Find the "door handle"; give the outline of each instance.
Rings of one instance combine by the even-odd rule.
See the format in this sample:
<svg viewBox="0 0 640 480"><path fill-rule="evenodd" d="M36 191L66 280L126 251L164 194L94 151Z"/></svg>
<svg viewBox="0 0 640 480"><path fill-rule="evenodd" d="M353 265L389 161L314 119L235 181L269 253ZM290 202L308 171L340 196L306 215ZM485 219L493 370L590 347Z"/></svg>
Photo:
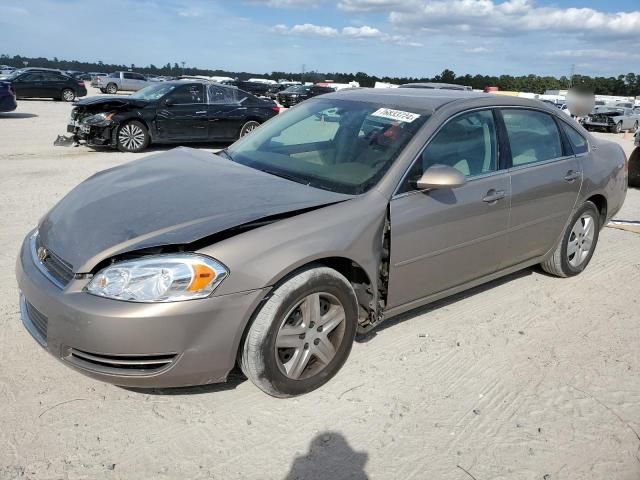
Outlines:
<svg viewBox="0 0 640 480"><path fill-rule="evenodd" d="M208 112L206 111L198 111L194 113L198 114L205 114Z"/></svg>
<svg viewBox="0 0 640 480"><path fill-rule="evenodd" d="M573 170L569 170L566 175L565 174L564 180L570 183L580 178L581 174L578 172Z"/></svg>
<svg viewBox="0 0 640 480"><path fill-rule="evenodd" d="M496 190L492 189L487 192L486 196L481 200L486 203L493 204L502 199L505 197L505 191L503 190Z"/></svg>

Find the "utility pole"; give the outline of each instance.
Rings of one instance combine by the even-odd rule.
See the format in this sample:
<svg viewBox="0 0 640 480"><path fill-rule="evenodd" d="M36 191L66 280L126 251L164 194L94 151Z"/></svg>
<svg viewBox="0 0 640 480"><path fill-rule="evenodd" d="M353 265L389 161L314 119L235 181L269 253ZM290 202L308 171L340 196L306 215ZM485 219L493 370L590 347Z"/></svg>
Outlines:
<svg viewBox="0 0 640 480"><path fill-rule="evenodd" d="M575 74L575 64L572 64L570 73L569 82L569 87L570 89L573 85L573 78Z"/></svg>
<svg viewBox="0 0 640 480"><path fill-rule="evenodd" d="M184 72L185 64L187 62L183 61L181 62L182 68L182 76L184 76Z"/></svg>
<svg viewBox="0 0 640 480"><path fill-rule="evenodd" d="M302 84L306 83L304 81L305 70L306 68L306 64L302 64L301 82Z"/></svg>

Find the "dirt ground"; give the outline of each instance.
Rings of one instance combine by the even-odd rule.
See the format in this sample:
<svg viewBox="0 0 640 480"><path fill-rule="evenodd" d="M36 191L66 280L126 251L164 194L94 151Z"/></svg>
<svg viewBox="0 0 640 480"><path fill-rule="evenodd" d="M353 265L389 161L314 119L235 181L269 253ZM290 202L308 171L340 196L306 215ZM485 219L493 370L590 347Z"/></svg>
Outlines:
<svg viewBox="0 0 640 480"><path fill-rule="evenodd" d="M356 344L344 369L322 389L297 399L281 400L268 397L239 375L224 385L160 391L132 391L89 379L62 365L40 348L20 324L14 266L21 239L46 211L77 183L95 172L144 155L52 146L57 133L63 134L71 105L50 101L21 101L16 113L0 115L0 307L0 479L430 479L477 480L640 479L640 234L605 227L590 267L579 277L558 280L532 268L389 322L367 340ZM640 220L640 191L631 189L618 219ZM633 145L621 135L616 138L630 155Z"/></svg>

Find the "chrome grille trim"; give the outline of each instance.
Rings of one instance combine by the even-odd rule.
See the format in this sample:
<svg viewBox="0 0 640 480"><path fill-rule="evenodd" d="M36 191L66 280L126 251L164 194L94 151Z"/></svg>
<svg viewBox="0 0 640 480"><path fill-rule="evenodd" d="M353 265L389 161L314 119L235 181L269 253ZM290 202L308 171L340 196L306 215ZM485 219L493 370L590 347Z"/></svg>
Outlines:
<svg viewBox="0 0 640 480"><path fill-rule="evenodd" d="M146 375L158 373L168 368L174 363L178 356L176 353L148 355L111 355L89 352L67 346L65 349L64 359L80 368L106 374L129 375Z"/></svg>
<svg viewBox="0 0 640 480"><path fill-rule="evenodd" d="M49 257L43 262L38 258L37 251L42 244L37 231L30 237L29 246L33 262L46 277L59 288L63 289L74 277L72 266L65 261L53 252L49 251Z"/></svg>

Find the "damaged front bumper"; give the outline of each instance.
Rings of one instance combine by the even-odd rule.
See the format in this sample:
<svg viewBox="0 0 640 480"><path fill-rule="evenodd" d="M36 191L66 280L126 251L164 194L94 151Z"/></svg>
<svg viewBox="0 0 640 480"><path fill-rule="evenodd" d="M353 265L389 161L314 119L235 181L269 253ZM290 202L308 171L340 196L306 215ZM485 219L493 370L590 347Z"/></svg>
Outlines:
<svg viewBox="0 0 640 480"><path fill-rule="evenodd" d="M91 125L84 122L80 122L72 120L67 126L67 133L71 133L71 137L62 137L69 140L73 143L80 144L85 144L89 146L113 146L114 144L113 125ZM57 145L62 145L62 143L59 136L55 143Z"/></svg>

